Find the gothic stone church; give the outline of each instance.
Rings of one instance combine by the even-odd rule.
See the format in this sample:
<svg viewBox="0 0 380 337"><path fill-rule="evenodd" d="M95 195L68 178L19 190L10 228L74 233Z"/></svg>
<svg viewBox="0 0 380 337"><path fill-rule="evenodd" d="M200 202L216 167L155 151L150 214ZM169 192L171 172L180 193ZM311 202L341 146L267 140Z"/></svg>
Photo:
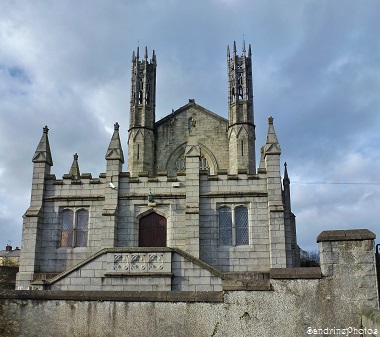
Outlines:
<svg viewBox="0 0 380 337"><path fill-rule="evenodd" d="M260 162L256 165L251 52L251 46L246 50L244 42L241 53L237 53L235 42L232 51L227 50L228 81L228 120L199 105L192 99L186 104L159 121L155 121L156 89L156 54L149 60L146 48L144 57L140 58L139 49L132 55L132 76L130 98L130 123L128 131L128 171L123 171L124 156L117 122L108 148L105 152L106 172L94 177L89 173L80 173L77 154L70 169L60 180L50 171L53 163L46 126L33 158L33 176L30 206L24 215L21 258L17 282L17 289L80 290L222 291L225 275L269 272L271 268L297 267L299 263L299 251L296 240L295 217L291 211L289 179L286 168L282 182L280 171L280 146L274 129L273 118L269 118L266 143L261 149Z"/></svg>

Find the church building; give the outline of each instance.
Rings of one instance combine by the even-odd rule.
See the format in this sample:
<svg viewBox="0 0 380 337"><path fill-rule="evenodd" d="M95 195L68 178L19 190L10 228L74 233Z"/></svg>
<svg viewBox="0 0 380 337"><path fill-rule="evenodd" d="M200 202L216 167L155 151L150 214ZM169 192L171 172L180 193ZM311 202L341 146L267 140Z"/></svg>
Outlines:
<svg viewBox="0 0 380 337"><path fill-rule="evenodd" d="M217 291L225 289L222 282L227 276L269 272L273 268L299 267L299 250L296 239L295 217L291 211L290 186L286 165L282 180L280 160L281 149L275 132L273 118L269 117L266 143L261 147L258 165L256 159L251 50L243 41L242 52L238 54L235 42L232 49L227 48L228 96L228 120L196 103L193 99L161 120L156 121L156 56L154 51L150 60L146 47L144 56L140 57L139 47L132 57L129 130L124 129L115 122L113 134L105 154L105 172L96 177L89 173L80 173L78 155L74 154L74 159L69 172L59 179L51 172L53 161L48 138L48 128L44 127L42 137L33 156L33 175L30 206L24 215L20 264L16 287L20 289L156 291ZM123 171L124 155L119 132L128 132L128 156L127 169Z"/></svg>

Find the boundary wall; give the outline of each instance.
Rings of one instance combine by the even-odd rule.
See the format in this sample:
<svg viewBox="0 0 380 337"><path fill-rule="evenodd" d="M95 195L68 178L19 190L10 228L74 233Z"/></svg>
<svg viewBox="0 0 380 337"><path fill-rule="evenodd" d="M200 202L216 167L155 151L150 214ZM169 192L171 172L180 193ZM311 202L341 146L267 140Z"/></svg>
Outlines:
<svg viewBox="0 0 380 337"><path fill-rule="evenodd" d="M153 292L124 292L26 291L0 291L0 336L128 336L132 337L149 336L201 337L206 336L269 336L291 337L327 334L317 332L326 329L335 329L335 335L344 335L343 329L373 328L370 326L366 327L365 312L379 308L375 261L374 243L375 235L367 230L321 232L317 239L321 256L321 268L295 268L271 269L268 281L269 287L255 287L254 282L240 275L239 279L234 280L233 275L225 275L223 291L209 292L175 292L171 291Z"/></svg>

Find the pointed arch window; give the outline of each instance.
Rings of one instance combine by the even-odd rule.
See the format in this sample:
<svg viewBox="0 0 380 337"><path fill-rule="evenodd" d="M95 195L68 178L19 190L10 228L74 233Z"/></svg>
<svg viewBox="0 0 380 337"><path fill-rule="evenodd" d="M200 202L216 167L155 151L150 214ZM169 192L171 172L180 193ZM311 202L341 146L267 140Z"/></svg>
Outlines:
<svg viewBox="0 0 380 337"><path fill-rule="evenodd" d="M88 239L88 226L89 214L87 209L81 208L66 208L61 211L61 247L86 247Z"/></svg>

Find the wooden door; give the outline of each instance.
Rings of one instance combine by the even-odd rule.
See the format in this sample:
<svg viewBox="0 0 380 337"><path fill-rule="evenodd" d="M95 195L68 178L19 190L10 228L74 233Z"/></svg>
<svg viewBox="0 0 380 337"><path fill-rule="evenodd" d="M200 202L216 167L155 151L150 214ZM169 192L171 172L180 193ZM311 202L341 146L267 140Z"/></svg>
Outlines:
<svg viewBox="0 0 380 337"><path fill-rule="evenodd" d="M166 247L167 226L167 222L166 218L155 213L150 213L140 219L139 224L139 247Z"/></svg>

